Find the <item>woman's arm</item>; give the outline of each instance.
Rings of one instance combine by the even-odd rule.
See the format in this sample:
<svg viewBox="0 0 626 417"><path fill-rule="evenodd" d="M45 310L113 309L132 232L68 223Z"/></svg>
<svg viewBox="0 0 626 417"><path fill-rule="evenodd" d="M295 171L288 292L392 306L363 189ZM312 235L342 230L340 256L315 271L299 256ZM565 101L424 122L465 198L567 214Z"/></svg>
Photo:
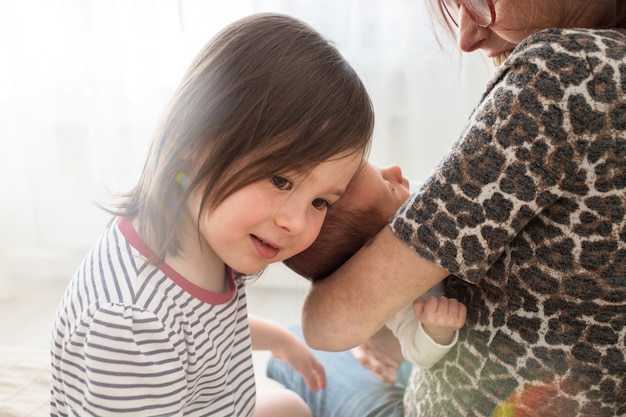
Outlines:
<svg viewBox="0 0 626 417"><path fill-rule="evenodd" d="M422 258L394 234L389 227L385 227L377 236L368 243L331 276L313 283L303 307L302 324L304 335L308 345L319 350L339 351L352 348L366 341L380 329L391 316L449 275L448 271Z"/></svg>

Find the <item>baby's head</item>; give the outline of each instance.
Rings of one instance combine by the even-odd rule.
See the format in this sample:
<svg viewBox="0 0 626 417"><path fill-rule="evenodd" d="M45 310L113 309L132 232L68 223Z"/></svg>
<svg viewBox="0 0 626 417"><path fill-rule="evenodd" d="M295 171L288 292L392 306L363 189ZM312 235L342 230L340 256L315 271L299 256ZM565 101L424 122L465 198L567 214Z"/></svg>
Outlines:
<svg viewBox="0 0 626 417"><path fill-rule="evenodd" d="M302 252L284 261L285 265L300 275L311 280L319 280L329 275L336 270L387 224L388 220L400 207L409 196L409 185L398 166L393 166L383 169L379 169L367 162L349 184L343 196L334 204L329 209L319 235L312 245Z"/></svg>

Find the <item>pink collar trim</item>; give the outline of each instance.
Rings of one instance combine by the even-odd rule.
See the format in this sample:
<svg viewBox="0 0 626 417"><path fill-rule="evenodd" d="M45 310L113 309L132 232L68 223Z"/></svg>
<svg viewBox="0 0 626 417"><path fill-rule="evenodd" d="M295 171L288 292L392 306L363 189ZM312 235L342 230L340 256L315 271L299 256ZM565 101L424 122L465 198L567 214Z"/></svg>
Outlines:
<svg viewBox="0 0 626 417"><path fill-rule="evenodd" d="M169 278L177 285L196 298L204 302L211 304L223 304L229 302L234 296L237 288L231 268L226 267L230 286L230 291L223 293L213 292L202 288L191 282L166 263L163 262L156 266ZM118 220L118 226L122 234L126 239L144 258L149 259L154 256L154 252L148 247L138 234L129 218L121 216Z"/></svg>

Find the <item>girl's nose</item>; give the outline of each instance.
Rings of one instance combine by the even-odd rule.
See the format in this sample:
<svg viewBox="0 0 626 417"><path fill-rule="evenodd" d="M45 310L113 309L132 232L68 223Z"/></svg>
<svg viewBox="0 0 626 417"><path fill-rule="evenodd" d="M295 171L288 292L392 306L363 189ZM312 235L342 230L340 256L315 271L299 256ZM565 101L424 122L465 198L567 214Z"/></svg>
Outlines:
<svg viewBox="0 0 626 417"><path fill-rule="evenodd" d="M460 49L465 52L472 52L480 48L481 42L487 38L490 29L481 27L479 26L467 11L463 5L461 4L459 11L458 34L457 44Z"/></svg>
<svg viewBox="0 0 626 417"><path fill-rule="evenodd" d="M296 201L296 199L287 199L283 205L278 209L274 216L274 221L276 225L286 230L290 233L295 235L303 233L306 228L306 209L308 208L304 203Z"/></svg>

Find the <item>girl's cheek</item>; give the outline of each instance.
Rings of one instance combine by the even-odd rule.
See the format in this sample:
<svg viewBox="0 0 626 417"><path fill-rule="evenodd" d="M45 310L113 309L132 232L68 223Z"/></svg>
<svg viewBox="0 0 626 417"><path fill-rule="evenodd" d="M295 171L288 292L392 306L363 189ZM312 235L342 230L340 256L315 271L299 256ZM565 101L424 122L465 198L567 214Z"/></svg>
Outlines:
<svg viewBox="0 0 626 417"><path fill-rule="evenodd" d="M302 246L298 252L299 252L309 247L317 238L321 230L322 225L323 221L319 221L314 224L311 221L311 226L307 232L306 231L306 236L303 236L301 246Z"/></svg>
<svg viewBox="0 0 626 417"><path fill-rule="evenodd" d="M300 252L304 250L310 246L315 240L317 236L317 234L312 236L311 236L306 239L304 239L301 243L300 247L298 248L298 252Z"/></svg>

